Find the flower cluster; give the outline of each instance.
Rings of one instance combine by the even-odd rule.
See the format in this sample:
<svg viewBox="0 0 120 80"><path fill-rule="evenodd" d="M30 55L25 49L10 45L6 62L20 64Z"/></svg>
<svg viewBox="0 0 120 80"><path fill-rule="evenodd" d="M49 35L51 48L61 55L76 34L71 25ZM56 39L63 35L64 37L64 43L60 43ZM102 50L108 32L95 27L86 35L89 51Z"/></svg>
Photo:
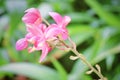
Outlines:
<svg viewBox="0 0 120 80"><path fill-rule="evenodd" d="M71 21L70 17L66 16L63 17L59 14L55 12L49 12L49 14L53 19L56 23L51 24L47 26L43 23L43 19L40 14L39 10L38 10L34 8L31 8L25 11L27 13L23 16L22 20L25 24L26 25L27 33L24 38L20 39L16 42L16 49L18 50L22 50L26 48L27 48L29 53L30 53L36 50L42 50L42 53L40 59L40 63L45 58L48 53L49 52L53 49L55 45L57 45L59 41L58 42L58 38L62 38L60 39L65 40L68 38L68 32L66 28L67 24ZM30 45L28 44L32 44L32 46Z"/></svg>

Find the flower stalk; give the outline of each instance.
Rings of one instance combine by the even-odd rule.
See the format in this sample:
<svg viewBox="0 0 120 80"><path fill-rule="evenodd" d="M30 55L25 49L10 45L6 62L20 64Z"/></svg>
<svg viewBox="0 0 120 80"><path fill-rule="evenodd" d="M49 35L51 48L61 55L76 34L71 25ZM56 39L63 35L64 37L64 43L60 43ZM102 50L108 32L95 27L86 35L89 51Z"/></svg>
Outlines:
<svg viewBox="0 0 120 80"><path fill-rule="evenodd" d="M86 59L86 58L75 49L71 49L72 52L76 54L75 55L79 57L83 62L84 63L95 73L103 80L106 80L101 73L94 68Z"/></svg>
<svg viewBox="0 0 120 80"><path fill-rule="evenodd" d="M78 59L78 58L82 60L84 64L86 64L91 70L90 70L92 74L92 72L96 73L99 76L100 80L107 80L108 79L101 74L100 68L98 70L94 68L87 60L84 55L80 53L76 50L76 46L75 43L69 38L69 40L72 45L72 47L69 47L70 50L76 55L72 60L75 60ZM67 48L68 46L67 44L65 44L65 42L61 42L64 43ZM67 45L67 46L66 45ZM98 65L97 66L98 66Z"/></svg>
<svg viewBox="0 0 120 80"><path fill-rule="evenodd" d="M50 26L49 22L47 20L43 18L42 17L43 22L44 22L49 26Z"/></svg>

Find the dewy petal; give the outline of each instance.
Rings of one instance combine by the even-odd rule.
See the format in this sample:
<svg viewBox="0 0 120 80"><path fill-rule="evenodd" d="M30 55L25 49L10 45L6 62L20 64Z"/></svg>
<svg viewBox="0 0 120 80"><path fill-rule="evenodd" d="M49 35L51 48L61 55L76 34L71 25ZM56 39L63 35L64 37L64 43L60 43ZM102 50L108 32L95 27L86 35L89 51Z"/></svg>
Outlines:
<svg viewBox="0 0 120 80"><path fill-rule="evenodd" d="M39 62L42 62L47 55L49 51L50 53L51 49L47 44L48 43L46 43L43 48L42 51L42 52Z"/></svg>
<svg viewBox="0 0 120 80"><path fill-rule="evenodd" d="M16 50L21 50L25 49L28 45L28 43L26 39L24 38L21 39L16 42Z"/></svg>
<svg viewBox="0 0 120 80"><path fill-rule="evenodd" d="M49 12L49 14L54 20L58 25L60 22L62 22L62 16L59 14L55 12Z"/></svg>
<svg viewBox="0 0 120 80"><path fill-rule="evenodd" d="M25 11L26 13L23 17L22 19L24 23L25 22L27 24L37 24L37 25L41 23L42 21L42 20L39 10L38 10L34 8L31 8Z"/></svg>

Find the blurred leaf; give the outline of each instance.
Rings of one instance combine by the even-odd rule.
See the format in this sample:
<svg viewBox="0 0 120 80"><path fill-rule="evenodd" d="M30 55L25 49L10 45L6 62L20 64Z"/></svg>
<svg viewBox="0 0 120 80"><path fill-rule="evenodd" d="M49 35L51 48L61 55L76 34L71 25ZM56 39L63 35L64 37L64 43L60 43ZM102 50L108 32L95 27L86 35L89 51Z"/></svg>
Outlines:
<svg viewBox="0 0 120 80"><path fill-rule="evenodd" d="M0 19L0 42L2 38L4 36L5 30L7 27L9 19L7 15L3 15L5 16L1 16Z"/></svg>
<svg viewBox="0 0 120 80"><path fill-rule="evenodd" d="M51 60L54 66L57 70L60 76L63 76L59 78L62 80L69 80L67 78L67 74L65 70L62 66L56 59L52 58L51 59Z"/></svg>
<svg viewBox="0 0 120 80"><path fill-rule="evenodd" d="M106 4L105 9L111 12L120 12L120 6L119 5L117 6L111 5L107 5Z"/></svg>
<svg viewBox="0 0 120 80"><path fill-rule="evenodd" d="M113 26L120 27L120 22L119 24L120 20L118 18L109 12L105 11L99 3L95 0L85 0L88 5L98 14L98 16L105 20L108 24Z"/></svg>
<svg viewBox="0 0 120 80"><path fill-rule="evenodd" d="M115 76L112 76L112 80L120 80L120 65L118 65L113 73L114 73Z"/></svg>
<svg viewBox="0 0 120 80"><path fill-rule="evenodd" d="M27 5L26 0L6 0L5 2L6 8L9 13L17 12L18 13L23 13L25 9L26 7L27 9Z"/></svg>
<svg viewBox="0 0 120 80"><path fill-rule="evenodd" d="M11 72L11 73L23 75L30 78L37 80L56 80L57 77L57 80L60 80L60 77L57 72L47 67L41 65L37 65L29 63L12 63L4 66L2 66L0 67L0 71L1 73L4 72Z"/></svg>
<svg viewBox="0 0 120 80"><path fill-rule="evenodd" d="M103 50L104 50L107 45L106 44L111 36L114 35L115 32L114 29L113 29L109 27L107 27L97 30L95 34L94 35L95 42L94 43L92 46L93 47L91 51L91 55L89 55L89 59L91 59L95 57L97 56L95 55L97 55Z"/></svg>
<svg viewBox="0 0 120 80"><path fill-rule="evenodd" d="M21 14L16 12L14 12L9 15L10 17L10 21L9 32L8 30L9 37L11 34L12 36L15 30L18 26L18 25L21 20Z"/></svg>
<svg viewBox="0 0 120 80"><path fill-rule="evenodd" d="M77 23L75 22L80 23L87 23L92 21L96 19L90 15L89 14L85 12L86 13L80 12L81 13L76 12L72 12L74 13L67 14L71 17L72 21L71 23Z"/></svg>
<svg viewBox="0 0 120 80"><path fill-rule="evenodd" d="M115 57L113 54L112 56L110 56L106 57L106 65L108 70L110 70L112 67Z"/></svg>
<svg viewBox="0 0 120 80"><path fill-rule="evenodd" d="M6 2L6 6L8 13L8 14L10 18L10 23L9 30L8 34L11 35L13 34L15 29L17 28L19 23L21 20L21 18L27 6L26 1L27 0L7 0Z"/></svg>
<svg viewBox="0 0 120 80"><path fill-rule="evenodd" d="M79 25L70 25L68 28L68 29L70 36L72 39L77 45L81 43L92 36L93 36L94 32L95 34L96 29L91 27L92 26L87 25L83 25L77 24Z"/></svg>
<svg viewBox="0 0 120 80"><path fill-rule="evenodd" d="M0 66L8 63L9 61L9 55L8 55L6 50L2 48L0 50Z"/></svg>
<svg viewBox="0 0 120 80"><path fill-rule="evenodd" d="M7 52L8 50L8 54L11 60L14 61L19 61L20 58L19 55L15 49L15 46L11 45L12 44L7 41L5 41L4 47L5 45Z"/></svg>
<svg viewBox="0 0 120 80"><path fill-rule="evenodd" d="M49 16L48 13L49 12L53 11L53 7L48 3L44 3L46 2L42 3L41 3L38 8L39 8L40 12L41 12L41 16L44 18L47 18Z"/></svg>
<svg viewBox="0 0 120 80"><path fill-rule="evenodd" d="M51 6L53 6L54 11L61 13L67 13L72 11L73 9L71 5L72 0L62 0L64 1L58 0L47 0L50 5L51 3ZM59 4L58 5L58 3L59 3Z"/></svg>
<svg viewBox="0 0 120 80"><path fill-rule="evenodd" d="M98 63L96 61L98 61L99 62L104 59L108 57L107 56L111 55L109 54L113 55L110 53L119 53L120 50L118 49L120 49L119 44L120 46L119 37L120 39L119 33L120 35L119 30L118 30L111 28L106 28L108 27L102 29L103 38L102 39L104 38L105 41L103 42L101 48L100 46L101 50L97 56L95 57L94 58L92 61L94 63L93 61L95 61L95 63Z"/></svg>
<svg viewBox="0 0 120 80"><path fill-rule="evenodd" d="M115 46L110 49L100 53L100 54L93 59L92 63L98 63L99 62L106 58L107 56L116 54L120 52L120 45L117 45ZM93 62L93 61L94 61L95 62Z"/></svg>
<svg viewBox="0 0 120 80"><path fill-rule="evenodd" d="M75 63L73 68L70 74L69 75L69 80L80 80L85 79L81 77L84 75L85 77L85 73L84 73L87 67L87 66L83 64L84 63L80 61L82 60L77 60L76 63Z"/></svg>

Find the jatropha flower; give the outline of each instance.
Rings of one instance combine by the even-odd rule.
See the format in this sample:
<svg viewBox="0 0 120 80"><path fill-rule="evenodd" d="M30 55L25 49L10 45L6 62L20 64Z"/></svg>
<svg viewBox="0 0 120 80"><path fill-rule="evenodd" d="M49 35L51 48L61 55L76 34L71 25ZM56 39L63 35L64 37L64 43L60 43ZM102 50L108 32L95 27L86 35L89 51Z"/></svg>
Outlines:
<svg viewBox="0 0 120 80"><path fill-rule="evenodd" d="M34 8L31 8L25 11L26 13L23 17L22 19L25 24L27 28L27 32L28 32L25 36L25 37L21 39L16 42L16 49L18 50L22 50L26 48L27 48L29 53L30 53L36 50L42 50L42 53L40 58L40 62L43 61L43 60L46 56L56 45L60 45L59 42L59 38L63 40L66 40L68 37L68 32L66 28L67 24L71 21L70 17L67 16L63 17L59 14L55 12L51 12L49 13L52 18L53 18L56 23L55 23L48 25L48 27L43 23L42 22L42 18L39 11L38 10ZM34 46L28 46L28 44L32 44Z"/></svg>

